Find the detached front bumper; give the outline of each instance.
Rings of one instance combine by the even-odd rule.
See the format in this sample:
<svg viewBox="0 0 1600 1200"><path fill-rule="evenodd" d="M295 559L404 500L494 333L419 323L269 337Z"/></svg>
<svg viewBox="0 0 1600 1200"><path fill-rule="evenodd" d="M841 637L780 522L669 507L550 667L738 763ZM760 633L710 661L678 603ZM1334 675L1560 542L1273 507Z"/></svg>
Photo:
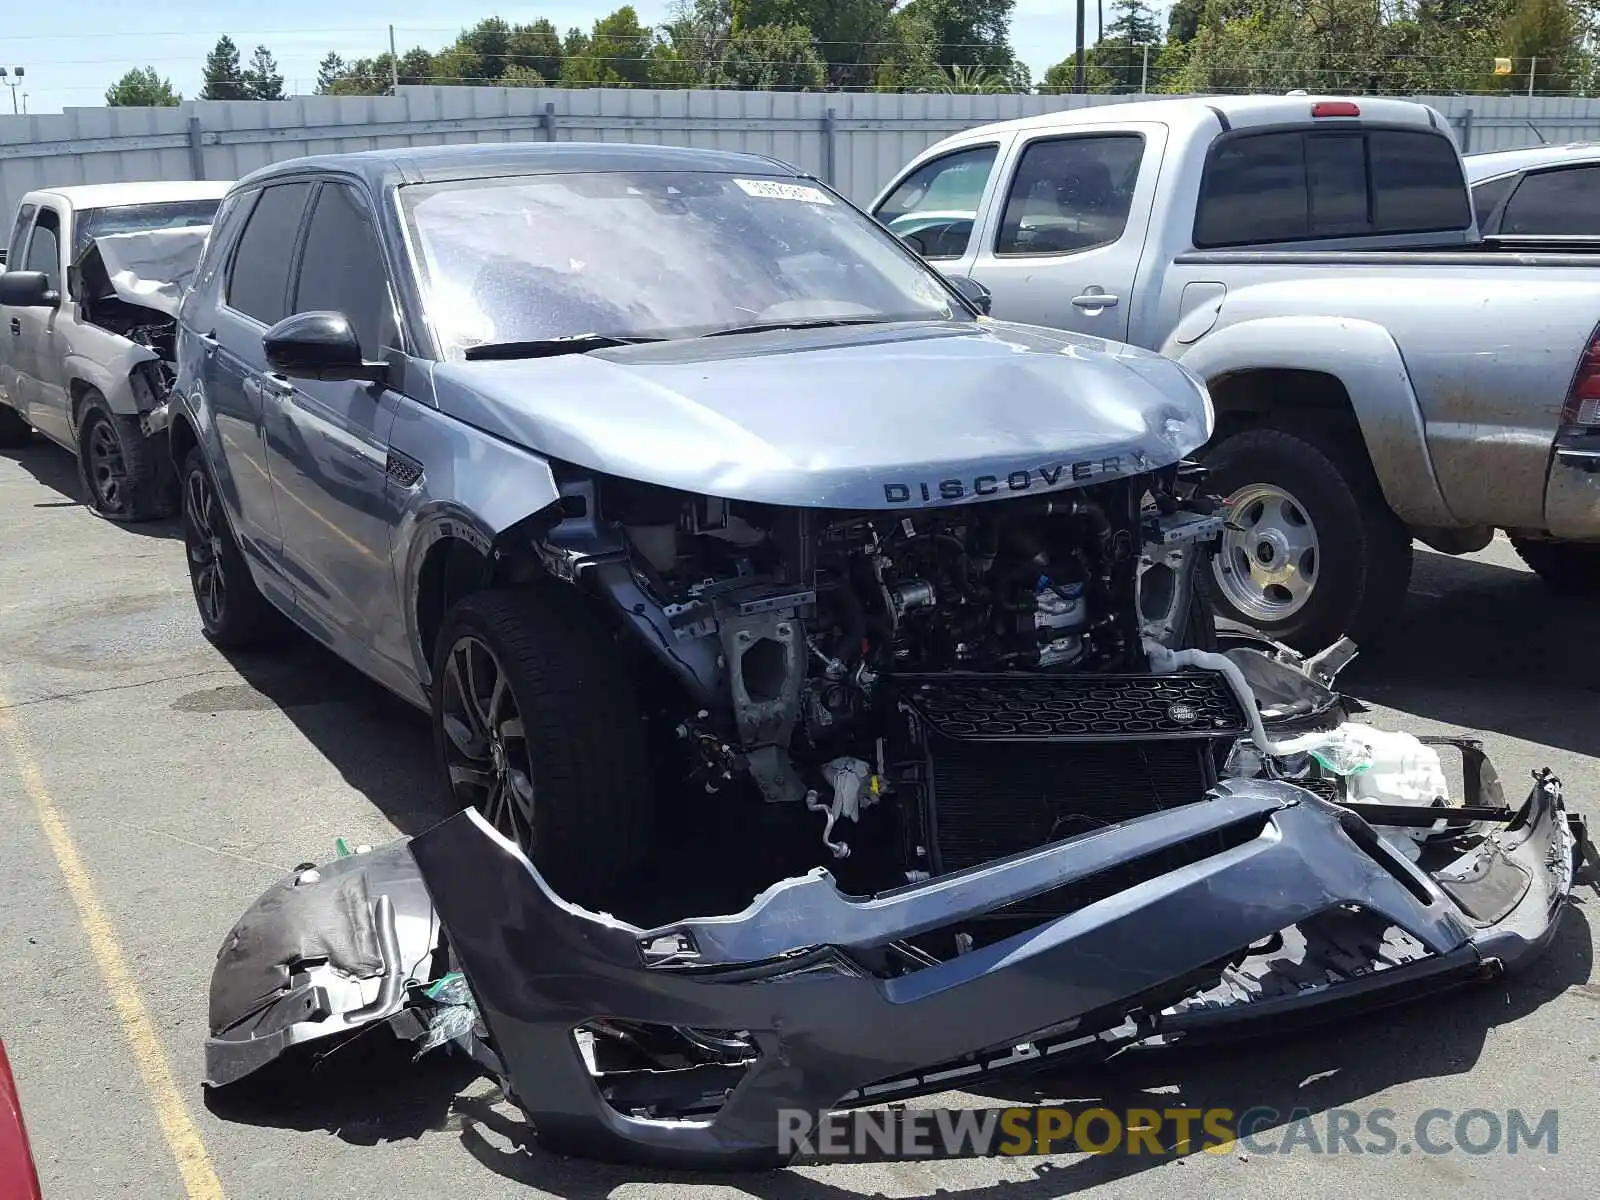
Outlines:
<svg viewBox="0 0 1600 1200"><path fill-rule="evenodd" d="M568 904L551 891L523 855L469 809L409 843L513 1094L547 1146L587 1156L671 1166L742 1168L778 1165L781 1110L819 1111L947 1088L987 1070L1153 1039L1179 1038L1323 1011L1342 1001L1371 1003L1516 968L1545 948L1572 884L1575 845L1557 780L1545 774L1513 821L1452 867L1428 875L1391 850L1358 815L1287 784L1261 780L1225 783L1211 800L1145 817L1020 856L870 898L843 897L823 871L774 885L741 913L645 930ZM574 1030L595 1020L738 1034L755 1047L755 1060L726 1078L727 1097L712 1115L680 1120L653 1115L636 1077L620 1081L633 1101L613 1104L579 1046ZM899 974L870 970L871 951L1111 869L1132 872L1129 887L988 947ZM1270 957L1291 929L1329 982L1272 989ZM1237 968L1266 955L1266 967L1240 985Z"/></svg>

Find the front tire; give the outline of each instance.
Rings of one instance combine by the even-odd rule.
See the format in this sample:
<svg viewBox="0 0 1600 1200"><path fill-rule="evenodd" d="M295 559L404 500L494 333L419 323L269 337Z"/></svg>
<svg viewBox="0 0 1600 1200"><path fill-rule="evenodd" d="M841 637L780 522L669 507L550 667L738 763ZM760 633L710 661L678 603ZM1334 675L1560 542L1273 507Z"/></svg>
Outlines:
<svg viewBox="0 0 1600 1200"><path fill-rule="evenodd" d="M1536 573L1554 593L1565 596L1592 596L1600 593L1600 543L1592 543L1530 539L1511 537L1512 545L1528 567Z"/></svg>
<svg viewBox="0 0 1600 1200"><path fill-rule="evenodd" d="M1359 445L1316 434L1260 427L1225 438L1206 455L1212 489L1225 497L1229 528L1223 532L1222 547L1204 581L1211 602L1219 615L1256 629L1303 652L1316 652L1346 634L1361 642L1393 618L1403 602L1411 572L1410 532L1389 508Z"/></svg>
<svg viewBox="0 0 1600 1200"><path fill-rule="evenodd" d="M0 403L0 449L10 449L23 447L29 442L32 432L31 427L17 411Z"/></svg>
<svg viewBox="0 0 1600 1200"><path fill-rule="evenodd" d="M165 515L160 474L159 450L145 436L136 418L111 412L97 393L91 393L79 430L79 462L91 509L106 519L121 522L137 522Z"/></svg>
<svg viewBox="0 0 1600 1200"><path fill-rule="evenodd" d="M562 584L490 589L465 598L446 615L437 643L433 672L433 713L437 751L455 803L472 808L526 852L550 885L566 899L588 905L610 903L647 854L650 786L643 719L634 686L607 631Z"/></svg>
<svg viewBox="0 0 1600 1200"><path fill-rule="evenodd" d="M182 468L182 528L193 592L206 637L221 649L246 649L273 641L283 626L277 612L258 590L232 531L202 452L197 445L188 452Z"/></svg>

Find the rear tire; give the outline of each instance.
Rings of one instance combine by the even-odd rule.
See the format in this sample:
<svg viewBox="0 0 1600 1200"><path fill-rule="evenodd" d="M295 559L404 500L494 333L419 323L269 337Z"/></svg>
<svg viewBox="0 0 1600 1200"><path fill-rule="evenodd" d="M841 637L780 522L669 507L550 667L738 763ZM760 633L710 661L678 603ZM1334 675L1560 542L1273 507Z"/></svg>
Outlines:
<svg viewBox="0 0 1600 1200"><path fill-rule="evenodd" d="M29 442L32 432L31 426L25 421L17 411L0 403L0 449L20 448Z"/></svg>
<svg viewBox="0 0 1600 1200"><path fill-rule="evenodd" d="M83 414L78 437L80 471L89 495L89 507L105 519L120 522L137 522L164 515L159 449L146 438L136 418L111 412L97 392L92 392Z"/></svg>
<svg viewBox="0 0 1600 1200"><path fill-rule="evenodd" d="M488 590L470 595L447 612L436 646L433 673L433 716L438 756L455 804L471 807L524 850L553 889L570 901L591 906L611 903L647 854L651 788L642 711L614 638L564 585L550 583Z"/></svg>
<svg viewBox="0 0 1600 1200"><path fill-rule="evenodd" d="M1397 614L1409 584L1412 561L1410 532L1388 506L1360 444L1320 433L1258 428L1226 437L1205 455L1212 489L1227 499L1226 516L1242 529L1228 529L1212 569L1204 574L1204 587L1216 612L1305 652L1319 651L1346 633L1359 642L1370 637Z"/></svg>
<svg viewBox="0 0 1600 1200"><path fill-rule="evenodd" d="M205 636L221 649L243 649L263 645L277 639L283 628L282 618L257 588L232 531L202 452L197 445L189 451L182 468L182 528L193 591Z"/></svg>
<svg viewBox="0 0 1600 1200"><path fill-rule="evenodd" d="M1588 543L1553 540L1541 540L1512 537L1511 541L1519 556L1555 594L1567 596L1591 596L1600 593L1600 543Z"/></svg>

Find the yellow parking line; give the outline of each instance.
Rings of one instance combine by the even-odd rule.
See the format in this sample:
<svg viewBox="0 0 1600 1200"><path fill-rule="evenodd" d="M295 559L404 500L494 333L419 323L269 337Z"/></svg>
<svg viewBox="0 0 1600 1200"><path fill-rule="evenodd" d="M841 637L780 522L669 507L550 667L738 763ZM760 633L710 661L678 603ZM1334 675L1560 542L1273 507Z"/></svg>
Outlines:
<svg viewBox="0 0 1600 1200"><path fill-rule="evenodd" d="M0 737L6 742L24 787L79 913L80 922L154 1106L160 1127L178 1168L189 1200L223 1200L224 1192L168 1064L162 1045L88 868L81 857L68 826L47 791L41 771L32 756L6 699L0 694Z"/></svg>

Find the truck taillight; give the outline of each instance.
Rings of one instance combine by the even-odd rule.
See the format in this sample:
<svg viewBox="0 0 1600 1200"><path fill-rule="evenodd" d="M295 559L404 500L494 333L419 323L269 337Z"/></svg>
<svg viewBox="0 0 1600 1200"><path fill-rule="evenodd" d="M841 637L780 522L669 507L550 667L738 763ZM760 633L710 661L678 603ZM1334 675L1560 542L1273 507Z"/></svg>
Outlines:
<svg viewBox="0 0 1600 1200"><path fill-rule="evenodd" d="M1360 110L1357 104L1347 101L1319 101L1312 105L1312 118L1331 117L1360 117Z"/></svg>
<svg viewBox="0 0 1600 1200"><path fill-rule="evenodd" d="M1600 329L1596 329L1581 357L1561 414L1561 425L1600 426Z"/></svg>

